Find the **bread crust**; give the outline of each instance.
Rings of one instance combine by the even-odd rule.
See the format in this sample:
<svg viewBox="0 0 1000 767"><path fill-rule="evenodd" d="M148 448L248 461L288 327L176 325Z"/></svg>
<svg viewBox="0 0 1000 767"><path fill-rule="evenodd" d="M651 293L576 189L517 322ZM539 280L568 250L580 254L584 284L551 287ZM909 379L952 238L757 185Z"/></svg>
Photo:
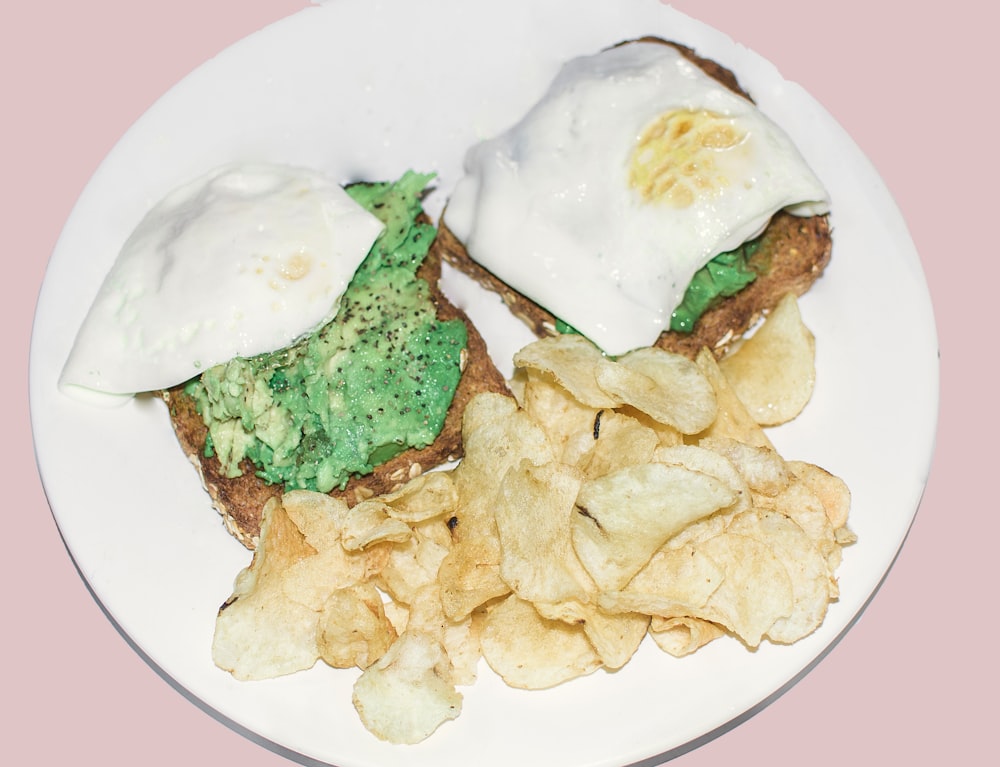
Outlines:
<svg viewBox="0 0 1000 767"><path fill-rule="evenodd" d="M408 449L364 476L352 478L343 490L334 490L331 495L342 498L351 506L365 498L391 491L407 480L423 472L457 459L462 455L461 424L465 406L474 395L480 392L510 393L506 381L489 356L485 340L464 312L449 301L440 288L441 251L435 242L416 274L427 282L440 320L460 319L466 324L468 341L463 358L462 374L441 432L433 444L421 449ZM225 528L247 548L254 549L258 540L262 510L267 500L283 492L283 485L267 483L256 475L254 465L246 458L241 466L242 476L226 477L217 457L205 457L204 448L208 430L191 397L184 392L184 386L180 385L159 393L167 405L172 425L181 447L198 472L214 507L221 514Z"/></svg>
<svg viewBox="0 0 1000 767"><path fill-rule="evenodd" d="M754 263L762 267L760 275L749 286L734 296L723 299L703 314L690 334L665 330L653 345L693 358L706 346L719 358L787 293L804 294L822 274L832 255L832 235L828 216L798 217L783 211L773 216L765 231L761 245L754 257ZM499 294L512 313L526 324L539 338L556 334L556 319L551 313L505 283L472 259L462 243L446 225L442 217L438 237L444 260L473 279L486 289ZM734 73L713 60L700 57L692 48L656 37L644 37L617 44L625 45L635 42L653 42L674 47L686 58L730 90L752 101L750 95L740 86Z"/></svg>

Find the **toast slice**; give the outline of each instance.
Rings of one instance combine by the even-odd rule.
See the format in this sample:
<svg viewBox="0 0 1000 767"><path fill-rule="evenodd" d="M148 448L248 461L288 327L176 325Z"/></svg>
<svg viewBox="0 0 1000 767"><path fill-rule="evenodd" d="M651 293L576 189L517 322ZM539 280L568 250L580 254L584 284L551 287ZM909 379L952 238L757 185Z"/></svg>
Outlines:
<svg viewBox="0 0 1000 767"><path fill-rule="evenodd" d="M703 314L690 334L669 330L662 333L656 341L656 346L694 358L702 347L709 347L719 358L787 293L804 294L822 274L830 259L832 251L832 235L828 216L799 217L780 211L770 221L751 263L759 274L752 283L734 296L722 299ZM556 319L551 313L505 283L473 260L463 245L441 219L438 239L445 261L473 279L486 289L499 294L512 313L526 324L539 338L556 334ZM713 78L732 91L752 101L750 95L740 86L734 73L716 62L699 56L691 48L655 37L644 37L618 44L626 46L630 42L653 42L671 46Z"/></svg>
<svg viewBox="0 0 1000 767"><path fill-rule="evenodd" d="M410 478L430 469L460 458L462 454L461 425L465 405L478 392L510 393L505 380L490 358L483 338L462 310L452 304L440 289L441 249L434 243L416 274L427 282L440 320L461 319L466 324L468 340L462 363L462 374L442 430L434 442L423 449L408 449L376 468L371 474L352 478L343 490L335 490L331 494L342 498L351 506L365 498L391 491ZM182 449L197 470L213 505L221 515L226 529L249 549L255 549L258 540L262 509L269 498L283 493L283 485L267 483L255 475L254 466L246 458L241 466L243 475L232 478L225 476L218 458L205 456L205 443L208 430L192 399L181 385L162 392L161 396L167 404L172 425Z"/></svg>

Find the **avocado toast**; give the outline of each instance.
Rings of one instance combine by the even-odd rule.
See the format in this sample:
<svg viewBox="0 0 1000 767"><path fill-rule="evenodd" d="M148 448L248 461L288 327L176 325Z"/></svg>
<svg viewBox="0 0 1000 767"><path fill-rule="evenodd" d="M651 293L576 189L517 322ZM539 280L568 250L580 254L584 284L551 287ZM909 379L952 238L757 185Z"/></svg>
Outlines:
<svg viewBox="0 0 1000 767"><path fill-rule="evenodd" d="M461 456L461 417L468 400L479 391L508 392L505 381L488 356L485 343L467 316L440 291L441 251L418 200L429 177L408 173L395 184L360 184L347 188L353 197L387 224L344 295L337 318L291 347L247 360L237 359L211 369L192 380L162 392L176 434L230 532L248 548L255 548L264 502L288 489L321 490L344 498L349 504L390 490L416 475Z"/></svg>
<svg viewBox="0 0 1000 767"><path fill-rule="evenodd" d="M608 185L599 173L588 176L571 172L557 184L539 184L538 158L543 145L552 156L579 158L582 152L564 147L588 146L603 152L601 129L593 118L594 112L575 112L576 83L580 70L578 66L563 80L557 77L549 94L527 113L525 120L534 119L532 132L515 133L520 124L498 138L483 143L489 148L478 153L467 170L473 179L464 195L454 194L444 215L439 236L445 260L503 298L509 309L540 337L573 330L573 321L550 310L547 300L563 304L563 311L586 315L601 311L600 321L585 315L581 320L603 328L611 311L615 317L630 317L630 309L619 309L621 293L629 295L615 280L641 273L647 286L662 278L659 273L642 271L647 265L631 258L630 250L602 250L602 246L618 244L606 239L591 245L590 238L598 230L594 220L615 220L622 199L600 194L600 188ZM659 327L663 332L646 337L643 342L694 357L702 347L708 347L719 357L787 293L804 294L824 271L832 252L832 239L828 216L821 206L800 206L801 210L779 209L737 240L713 252L717 254L691 277L673 280L668 287L680 290L684 297ZM690 48L658 38L646 37L613 46L602 53L619 52L637 42L647 48L668 47L679 63L677 69L692 69L717 92L751 108L752 99L740 86L734 73L714 61L699 56ZM581 275L589 262L605 264L606 283L587 283L590 303L582 307L566 304L571 298L564 285L574 281L584 284ZM488 218L481 226L472 212L485 209L482 199L512 201L515 188L521 198L511 207L509 217ZM736 188L738 184L721 173L717 183L707 170L714 158L708 157L701 168L701 159L691 161L682 171L706 174L705 198L712 197L711 184ZM560 200L583 201L599 198L610 203L599 209L587 202L587 215L567 226L569 205ZM501 242L500 232L516 231L532 223L540 237L517 240L518 246L511 246L505 233L505 250L485 241ZM757 183L757 177L768 178L780 172L761 158L739 185L748 189ZM652 257L660 264L674 261L673 241L670 237L658 239ZM708 204L690 216L691 230L701 227L703 221L721 219ZM507 254L524 252L524 263L538 264L533 273L507 264L516 262ZM562 159L544 167L552 175L573 164ZM599 118L626 109L610 99ZM566 247L570 237L556 239L573 229L589 233L584 237L573 233L572 252ZM688 136L680 133L676 143L678 156L683 157ZM691 116L691 122L713 113L703 110L676 113ZM626 231L644 231L644 226L615 224ZM558 212L544 220L536 212L544 209ZM561 259L566 252L574 254L570 267ZM717 148L741 145L743 136ZM558 108L540 112L539 107L558 103ZM645 293L629 307L641 308ZM452 210L456 214L451 229L446 223ZM463 239L462 231L471 238L478 237L471 245ZM553 234L537 222L552 223ZM629 71L621 80L640 79ZM648 320L646 314L633 321L637 325ZM669 145L665 139L650 155ZM730 127L721 119L720 135ZM539 273L560 274L556 281ZM546 124L540 114L556 116ZM648 214L644 220L635 216L629 221L649 222ZM619 125L622 117L606 120ZM503 162L493 162L492 157L503 157ZM690 96L677 96L681 104ZM511 281L497 275L511 274ZM638 236L627 242L637 244ZM529 296L532 291L546 295ZM647 235L643 245L653 240Z"/></svg>

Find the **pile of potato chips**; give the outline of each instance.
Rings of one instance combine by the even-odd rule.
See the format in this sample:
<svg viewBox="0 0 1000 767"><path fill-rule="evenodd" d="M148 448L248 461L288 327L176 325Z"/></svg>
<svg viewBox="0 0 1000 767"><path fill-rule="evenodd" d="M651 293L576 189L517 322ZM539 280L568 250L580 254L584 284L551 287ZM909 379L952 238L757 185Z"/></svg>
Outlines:
<svg viewBox="0 0 1000 767"><path fill-rule="evenodd" d="M838 592L835 570L852 535L845 525L851 497L843 481L815 465L782 459L761 427L792 419L810 399L814 381L814 341L789 295L750 339L719 363L707 349L695 361L657 349L641 349L611 361L581 336L565 335L533 342L515 355L514 398L484 393L468 404L463 424L464 458L455 468L421 475L393 493L351 507L326 495L296 490L268 503L256 552L218 616L212 658L239 679L261 679L308 669L320 659L334 667L363 669L354 686L354 704L366 728L390 743L418 743L462 710L460 687L475 682L480 657L513 688L540 689L628 662L646 636L671 655L681 657L724 635L753 648L765 640L790 644L817 629Z"/></svg>

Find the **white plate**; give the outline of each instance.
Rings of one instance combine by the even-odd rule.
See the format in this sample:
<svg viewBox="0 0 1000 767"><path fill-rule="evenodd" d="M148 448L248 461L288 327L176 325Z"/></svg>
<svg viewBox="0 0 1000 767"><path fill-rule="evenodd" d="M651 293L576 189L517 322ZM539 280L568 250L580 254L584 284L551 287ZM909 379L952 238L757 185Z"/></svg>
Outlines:
<svg viewBox="0 0 1000 767"><path fill-rule="evenodd" d="M652 0L514 0L490 4L443 0L341 0L309 8L246 39L202 66L156 103L110 152L80 197L52 257L40 296L31 351L31 409L40 473L59 528L84 579L111 618L142 655L188 695L240 730L288 754L346 767L408 765L484 765L622 765L679 752L744 718L802 677L848 628L878 587L906 536L927 478L937 418L938 368L936 334L925 280L903 220L877 173L839 125L801 88L782 80L771 65L717 32ZM123 240L150 205L175 185L225 161L265 160L314 166L344 180L394 178L407 168L438 171L439 183L427 207L435 217L459 173L465 146L505 126L538 96L562 60L644 33L677 39L732 68L763 108L791 134L832 194L835 253L829 270L800 305L818 340L818 384L805 414L772 436L785 456L817 462L846 479L853 491L852 527L860 538L839 569L841 596L818 631L792 647L763 646L753 654L734 641L718 641L688 659L675 660L648 645L618 674L599 673L543 693L507 689L483 665L479 683L466 689L463 714L418 746L395 747L379 742L362 727L351 705L352 672L322 668L263 683L239 683L213 666L209 653L215 613L249 556L225 531L177 446L160 402L141 398L118 410L90 409L60 395L55 382L85 312ZM447 283L468 306L502 365L527 335L492 299L457 281Z"/></svg>

